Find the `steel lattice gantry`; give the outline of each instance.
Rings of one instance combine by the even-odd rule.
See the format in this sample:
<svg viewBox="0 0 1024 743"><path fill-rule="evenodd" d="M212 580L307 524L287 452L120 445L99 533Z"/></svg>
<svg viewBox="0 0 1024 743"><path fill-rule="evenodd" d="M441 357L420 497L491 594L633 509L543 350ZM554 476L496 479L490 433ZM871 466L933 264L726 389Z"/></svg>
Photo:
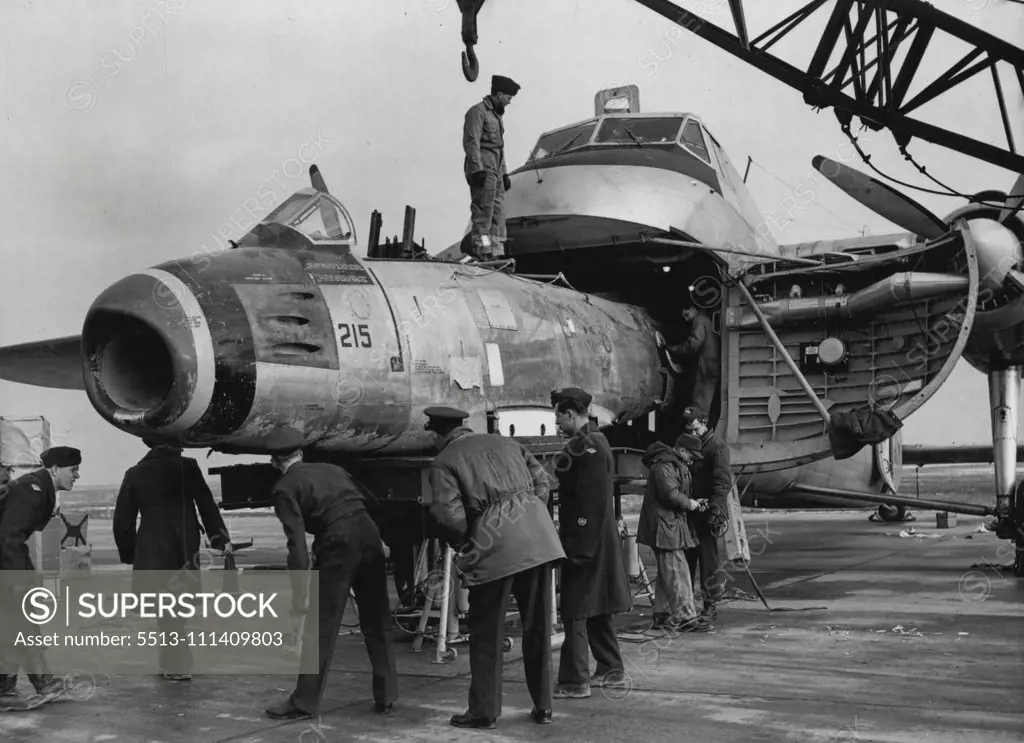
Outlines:
<svg viewBox="0 0 1024 743"><path fill-rule="evenodd" d="M648 8L803 93L805 102L817 108L833 107L841 123L848 124L854 114L871 129L888 128L902 147L915 137L956 150L1004 168L1024 173L1024 159L1014 139L1001 73L1015 79L1024 96L1024 50L916 0L813 0L751 40L742 0L728 0L736 32L731 33L668 0L634 0ZM912 116L922 105L945 95L986 69L990 73L1005 132L1005 147L978 139L951 127L957 124L946 117L939 123L929 123ZM825 28L809 61L797 65L772 54L771 48L820 10L824 14L832 6ZM937 76L928 76L920 67L928 45L940 34L951 36L974 48ZM908 99L908 92L916 81L920 91ZM772 4L760 2L759 12ZM901 47L906 52L897 60ZM838 60L829 65L839 51Z"/></svg>

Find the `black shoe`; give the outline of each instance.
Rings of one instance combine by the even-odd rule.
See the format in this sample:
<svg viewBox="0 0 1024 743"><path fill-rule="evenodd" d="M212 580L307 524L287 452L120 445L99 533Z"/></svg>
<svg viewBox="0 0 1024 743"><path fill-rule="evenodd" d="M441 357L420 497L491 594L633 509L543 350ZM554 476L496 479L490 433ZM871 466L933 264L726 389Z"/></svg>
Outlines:
<svg viewBox="0 0 1024 743"><path fill-rule="evenodd" d="M66 691L63 680L48 676L46 681L38 684L35 688L37 695L43 698L46 703L58 699L64 695Z"/></svg>
<svg viewBox="0 0 1024 743"><path fill-rule="evenodd" d="M298 708L289 699L273 707L267 708L265 711L266 716L275 719L297 720L298 719L311 719L313 715Z"/></svg>
<svg viewBox="0 0 1024 743"><path fill-rule="evenodd" d="M374 706L374 711L379 714L388 715L393 713L393 703L386 703L376 702Z"/></svg>
<svg viewBox="0 0 1024 743"><path fill-rule="evenodd" d="M468 712L460 714L453 715L449 722L453 726L463 728L488 729L496 729L496 718L478 718L474 717Z"/></svg>
<svg viewBox="0 0 1024 743"><path fill-rule="evenodd" d="M714 621L717 617L717 609L715 604L705 604L699 618L706 622Z"/></svg>
<svg viewBox="0 0 1024 743"><path fill-rule="evenodd" d="M551 724L553 713L551 709L540 709L534 708L530 714L532 719L538 724Z"/></svg>

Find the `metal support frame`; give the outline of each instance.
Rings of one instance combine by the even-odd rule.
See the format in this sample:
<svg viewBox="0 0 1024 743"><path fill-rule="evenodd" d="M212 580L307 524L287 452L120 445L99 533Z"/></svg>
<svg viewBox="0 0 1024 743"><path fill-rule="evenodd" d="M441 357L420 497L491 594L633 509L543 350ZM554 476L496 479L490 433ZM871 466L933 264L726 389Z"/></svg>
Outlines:
<svg viewBox="0 0 1024 743"><path fill-rule="evenodd" d="M800 484L796 484L791 488L795 491L815 495L858 502L911 506L916 508L959 513L981 516L990 516L995 514L995 509L991 507L957 502L949 502L937 500L931 500L893 494L874 494L848 490Z"/></svg>
<svg viewBox="0 0 1024 743"><path fill-rule="evenodd" d="M1002 518L1008 518L1013 511L1014 497L1016 486L1018 420L1022 371L1020 367L1011 367L1007 369L990 371L988 376L996 494L997 514Z"/></svg>
<svg viewBox="0 0 1024 743"><path fill-rule="evenodd" d="M1010 128L1008 110L998 72L1004 71L1003 81L1015 80L1024 95L1024 50L917 0L831 0L831 12L823 31L813 31L818 40L809 61L796 64L768 51L780 40L804 24L814 13L828 4L829 0L813 0L753 38L747 27L742 0L729 0L735 34L668 0L634 0L640 4L802 93L807 104L822 108L832 107L842 123L855 114L871 129L889 128L901 146L916 137L1005 168L1024 173L1024 155L1018 151ZM927 103L953 90L987 68L991 70L995 102L1003 121L1007 143L1004 148L963 131L969 124L952 129L954 122L938 113L929 115L935 124L908 115ZM940 32L974 48L938 75L921 70L921 61L931 42ZM902 44L907 49L900 62L896 58ZM911 85L920 92L906 100ZM758 10L764 12L770 3L760 3ZM807 47L802 44L791 58Z"/></svg>

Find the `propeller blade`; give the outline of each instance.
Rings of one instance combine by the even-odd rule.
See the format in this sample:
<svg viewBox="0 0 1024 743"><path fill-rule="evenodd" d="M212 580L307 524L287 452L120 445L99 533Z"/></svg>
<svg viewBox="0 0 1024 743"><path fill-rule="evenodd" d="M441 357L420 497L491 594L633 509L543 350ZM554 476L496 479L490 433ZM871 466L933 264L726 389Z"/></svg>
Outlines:
<svg viewBox="0 0 1024 743"><path fill-rule="evenodd" d="M1014 213L1020 214L1019 210L1024 202L1024 172L1018 178L1010 191L1009 197L1005 203L1005 207L1000 213L998 222L1003 223Z"/></svg>
<svg viewBox="0 0 1024 743"><path fill-rule="evenodd" d="M1008 282L1012 282L1013 284L1019 291L1024 292L1024 273L1015 269L1011 269L1007 274L1006 278Z"/></svg>
<svg viewBox="0 0 1024 743"><path fill-rule="evenodd" d="M328 189L322 176L317 166L315 164L310 167L309 173L312 185L315 190L324 193L329 193Z"/></svg>
<svg viewBox="0 0 1024 743"><path fill-rule="evenodd" d="M907 196L865 174L822 156L815 156L812 161L815 168L839 188L863 205L902 228L928 239L940 237L948 231L947 225L934 214Z"/></svg>

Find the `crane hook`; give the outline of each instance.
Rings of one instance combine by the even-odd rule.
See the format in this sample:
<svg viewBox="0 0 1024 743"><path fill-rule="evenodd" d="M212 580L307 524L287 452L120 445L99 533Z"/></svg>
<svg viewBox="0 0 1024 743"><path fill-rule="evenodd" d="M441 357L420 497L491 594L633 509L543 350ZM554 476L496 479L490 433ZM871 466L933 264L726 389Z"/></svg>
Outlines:
<svg viewBox="0 0 1024 743"><path fill-rule="evenodd" d="M465 79L469 82L475 82L479 74L479 63L473 48L478 40L476 22L477 14L486 0L457 0L459 8L462 14L462 40L465 45L466 49L462 54L462 68Z"/></svg>
<svg viewBox="0 0 1024 743"><path fill-rule="evenodd" d="M475 82L479 74L479 63L474 51L472 44L466 44L466 49L462 54L462 68L465 79L469 82Z"/></svg>

